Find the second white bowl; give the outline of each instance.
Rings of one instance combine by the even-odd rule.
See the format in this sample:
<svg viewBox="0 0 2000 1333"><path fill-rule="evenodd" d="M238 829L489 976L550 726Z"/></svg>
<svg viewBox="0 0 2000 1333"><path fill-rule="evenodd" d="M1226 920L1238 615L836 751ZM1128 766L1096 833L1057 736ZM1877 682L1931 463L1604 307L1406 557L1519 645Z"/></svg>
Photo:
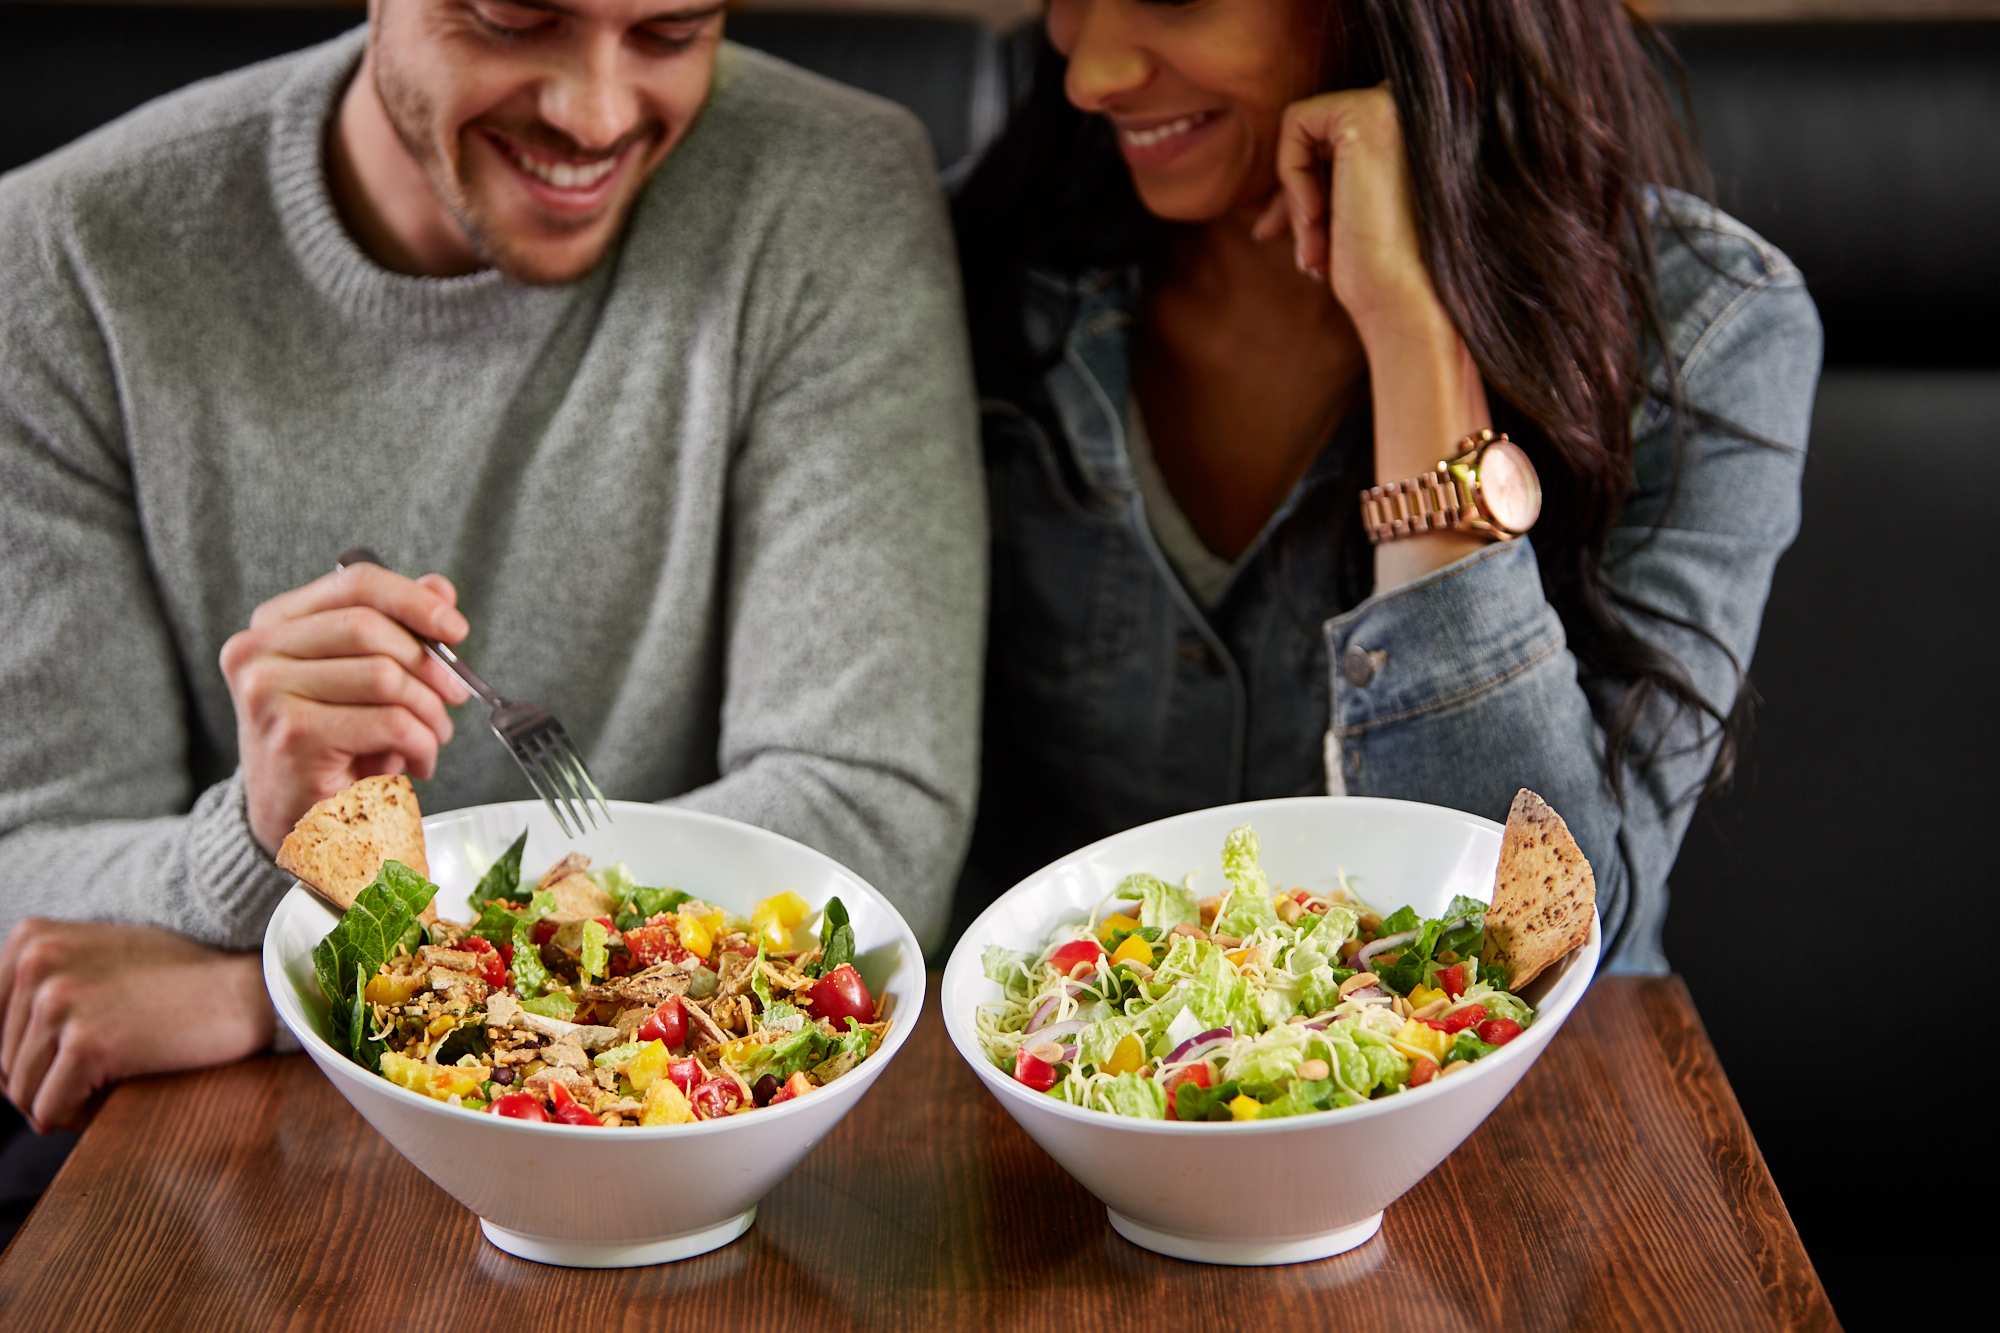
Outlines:
<svg viewBox="0 0 2000 1333"><path fill-rule="evenodd" d="M1458 894L1489 900L1500 846L1502 826L1459 811L1390 799L1311 797L1247 803L1184 814L1112 836L1058 861L1004 894L965 932L945 968L940 998L947 1030L962 1056L1027 1133L1106 1206L1112 1226L1133 1243L1174 1257L1225 1264L1289 1263L1340 1253L1372 1238L1388 1205L1416 1184L1476 1128L1540 1055L1584 992L1596 968L1601 941L1595 918L1589 940L1527 989L1538 1016L1526 1032L1463 1072L1365 1105L1297 1117L1225 1123L1147 1121L1079 1108L1026 1088L988 1060L977 1040L975 1008L1000 996L980 965L987 946L1039 951L1058 922L1079 922L1127 874L1143 870L1173 882L1202 867L1196 890L1204 896L1221 891L1220 852L1226 834L1246 822L1258 830L1264 868L1274 887L1334 888L1343 869L1356 893L1385 913L1406 904L1434 917Z"/></svg>

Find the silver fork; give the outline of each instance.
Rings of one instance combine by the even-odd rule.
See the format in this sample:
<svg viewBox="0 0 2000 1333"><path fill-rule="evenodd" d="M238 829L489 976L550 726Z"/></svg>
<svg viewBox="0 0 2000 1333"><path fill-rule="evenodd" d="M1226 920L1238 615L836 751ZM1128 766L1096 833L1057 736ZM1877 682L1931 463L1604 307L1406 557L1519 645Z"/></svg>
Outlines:
<svg viewBox="0 0 2000 1333"><path fill-rule="evenodd" d="M490 707L490 728L516 760L537 796L545 802L564 834L573 838L600 824L590 805L593 799L606 825L612 820L608 804L559 720L546 708L536 703L506 700L496 692L447 646L420 634L416 638L433 658L448 669ZM344 552L337 560L339 570L360 563L388 566L369 548L361 547Z"/></svg>

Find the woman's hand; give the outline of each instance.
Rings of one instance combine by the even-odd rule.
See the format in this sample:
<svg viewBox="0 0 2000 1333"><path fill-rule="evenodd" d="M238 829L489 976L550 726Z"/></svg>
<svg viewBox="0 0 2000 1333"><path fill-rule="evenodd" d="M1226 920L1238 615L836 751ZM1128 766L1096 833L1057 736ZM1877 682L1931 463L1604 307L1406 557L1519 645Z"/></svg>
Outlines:
<svg viewBox="0 0 2000 1333"><path fill-rule="evenodd" d="M439 749L454 732L447 708L470 697L464 686L425 652L412 630L449 644L461 641L469 630L451 583L438 574L412 580L376 565L359 563L265 602L254 613L250 627L225 642L220 662L234 702L247 811L253 835L271 853L307 808L363 777L406 771L425 779L434 772Z"/></svg>
<svg viewBox="0 0 2000 1333"><path fill-rule="evenodd" d="M1418 236L1407 155L1394 99L1385 86L1318 95L1290 105L1284 115L1276 159L1281 189L1255 227L1259 239L1274 239L1290 226L1298 267L1324 279L1355 324L1368 360L1375 427L1376 482L1380 484L1429 472L1463 437L1492 423L1480 375L1458 331L1436 294ZM1376 591L1386 590L1451 563L1486 544L1478 535L1441 532L1396 540L1376 548Z"/></svg>
<svg viewBox="0 0 2000 1333"><path fill-rule="evenodd" d="M162 929L111 924L59 922L31 918L20 921L0 947L0 1073L7 1095L38 1131L83 1128L94 1112L97 1096L116 1082L139 1075L197 1068L241 1058L269 1045L277 1021L263 986L258 955L217 952Z"/></svg>
<svg viewBox="0 0 2000 1333"><path fill-rule="evenodd" d="M1385 86L1317 95L1292 104L1284 113L1276 155L1280 190L1255 228L1259 239L1273 239L1289 224L1298 268L1326 281L1366 341L1395 331L1433 334L1439 322L1449 325L1426 270L1416 225L1405 151L1395 102Z"/></svg>

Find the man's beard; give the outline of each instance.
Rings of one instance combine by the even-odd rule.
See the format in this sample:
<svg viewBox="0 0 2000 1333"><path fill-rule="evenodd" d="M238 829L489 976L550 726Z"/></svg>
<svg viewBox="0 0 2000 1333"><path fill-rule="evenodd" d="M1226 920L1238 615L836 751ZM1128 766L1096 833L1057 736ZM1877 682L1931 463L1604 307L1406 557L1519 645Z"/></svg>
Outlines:
<svg viewBox="0 0 2000 1333"><path fill-rule="evenodd" d="M484 215L438 145L424 135L424 127L437 124L433 103L414 82L397 78L379 46L375 50L376 92L394 131L466 235L479 260L524 285L551 286L575 282L596 266L622 229L623 216L605 230L605 241L581 255L552 256L550 246L517 242ZM578 221L574 230L583 231L603 224L600 216ZM556 131L536 126L538 132L521 136L526 140L556 136ZM622 212L630 212L629 197Z"/></svg>

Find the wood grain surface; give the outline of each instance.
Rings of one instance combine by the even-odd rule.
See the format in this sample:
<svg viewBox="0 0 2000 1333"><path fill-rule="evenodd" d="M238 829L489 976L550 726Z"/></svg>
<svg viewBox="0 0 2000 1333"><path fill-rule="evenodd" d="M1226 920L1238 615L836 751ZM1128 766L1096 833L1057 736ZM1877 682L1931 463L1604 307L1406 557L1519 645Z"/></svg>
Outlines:
<svg viewBox="0 0 2000 1333"><path fill-rule="evenodd" d="M1347 1256L1272 1269L1219 1268L1165 1259L1130 1245L1110 1230L1101 1207L1022 1134L951 1049L932 999L910 1044L858 1108L764 1202L752 1231L724 1249L679 1264L614 1271L565 1270L519 1260L487 1245L471 1216L396 1155L303 1056L268 1057L196 1074L144 1080L117 1090L0 1262L0 1327L11 1329L705 1329L1148 1329L1833 1329L1839 1327L1679 980L1601 979L1520 1086L1450 1159L1389 1210L1379 1236Z"/></svg>

